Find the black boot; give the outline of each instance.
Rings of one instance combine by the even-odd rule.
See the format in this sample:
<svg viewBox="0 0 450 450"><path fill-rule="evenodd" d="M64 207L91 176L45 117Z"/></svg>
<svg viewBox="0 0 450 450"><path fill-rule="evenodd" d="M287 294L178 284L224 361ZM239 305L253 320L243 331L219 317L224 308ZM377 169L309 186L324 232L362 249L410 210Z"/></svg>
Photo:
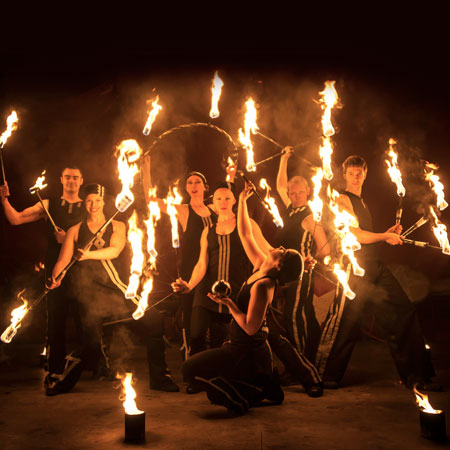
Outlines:
<svg viewBox="0 0 450 450"><path fill-rule="evenodd" d="M152 338L147 341L147 353L149 370L150 386L150 390L161 390L167 392L178 392L179 388L177 384L173 382L165 360L165 345L163 337Z"/></svg>

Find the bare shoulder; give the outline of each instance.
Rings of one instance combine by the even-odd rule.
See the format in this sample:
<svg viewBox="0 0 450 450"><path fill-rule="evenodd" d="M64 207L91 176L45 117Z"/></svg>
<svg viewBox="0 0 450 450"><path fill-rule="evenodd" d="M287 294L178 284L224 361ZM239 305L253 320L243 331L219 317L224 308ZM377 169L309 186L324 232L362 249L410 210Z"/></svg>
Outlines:
<svg viewBox="0 0 450 450"><path fill-rule="evenodd" d="M121 232L125 232L126 228L126 224L121 221L112 220L113 229L114 231Z"/></svg>

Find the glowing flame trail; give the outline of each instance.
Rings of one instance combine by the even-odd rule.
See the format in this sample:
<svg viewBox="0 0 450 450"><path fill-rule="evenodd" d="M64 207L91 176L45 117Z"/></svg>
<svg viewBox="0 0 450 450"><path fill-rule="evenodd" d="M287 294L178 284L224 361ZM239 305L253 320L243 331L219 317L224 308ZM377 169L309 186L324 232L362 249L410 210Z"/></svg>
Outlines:
<svg viewBox="0 0 450 450"><path fill-rule="evenodd" d="M424 169L425 175L425 180L429 182L430 185L435 193L437 197L437 205L440 210L444 210L449 204L445 201L443 189L444 188L443 184L439 181L439 177L433 173L439 167L430 163L425 163L426 168Z"/></svg>
<svg viewBox="0 0 450 450"><path fill-rule="evenodd" d="M284 225L283 221L280 215L274 199L270 195L271 189L267 182L265 178L260 179L260 187L266 190L266 194L264 200L265 205L268 210L272 216L274 222L277 227L283 227Z"/></svg>
<svg viewBox="0 0 450 450"><path fill-rule="evenodd" d="M430 413L433 414L438 414L442 413L442 410L435 410L430 404L428 399L428 395L424 394L423 394L417 390L415 386L413 388L416 398L416 402L419 408L424 412Z"/></svg>
<svg viewBox="0 0 450 450"><path fill-rule="evenodd" d="M430 211L433 218L434 225L433 227L433 231L441 247L444 254L450 255L450 245L448 239L446 226L440 222L434 210L433 206L430 206Z"/></svg>
<svg viewBox="0 0 450 450"><path fill-rule="evenodd" d="M26 290L24 288L17 296L18 300L20 298L24 303L19 307L14 309L11 313L11 323L6 329L3 333L0 338L2 342L6 343L10 343L16 334L21 325L21 322L29 310L27 307L28 303L29 302L20 295Z"/></svg>
<svg viewBox="0 0 450 450"><path fill-rule="evenodd" d="M219 117L218 103L221 95L221 91L224 84L222 80L220 78L218 74L218 71L216 71L214 76L212 85L211 90L212 94L211 103L211 109L209 114L211 118L215 118Z"/></svg>
<svg viewBox="0 0 450 450"><path fill-rule="evenodd" d="M242 144L247 152L247 161L246 170L250 172L252 171L256 171L256 166L254 160L253 145L251 141L251 133L254 134L258 131L258 127L256 123L256 119L257 115L256 110L255 103L253 99L249 98L246 103L247 110L245 115L244 126L245 134L240 127L239 132L239 139Z"/></svg>
<svg viewBox="0 0 450 450"><path fill-rule="evenodd" d="M132 385L133 380L132 379L132 373L126 372L125 376L117 374L117 378L121 379L122 385L122 393L119 398L123 403L124 408L126 414L131 415L141 414L144 411L140 411L137 407L135 400L137 396L135 391Z"/></svg>
<svg viewBox="0 0 450 450"><path fill-rule="evenodd" d="M321 168L318 168L315 175L311 178L314 186L313 192L313 196L312 200L308 201L308 203L313 213L313 217L315 222L320 222L322 217L323 202L319 195L322 187L323 171Z"/></svg>
<svg viewBox="0 0 450 450"><path fill-rule="evenodd" d="M162 106L158 104L159 97L158 95L152 103L152 109L149 114L147 121L143 130L143 135L148 136L149 135L153 124L159 112L162 108Z"/></svg>
<svg viewBox="0 0 450 450"><path fill-rule="evenodd" d="M10 115L8 116L7 121L7 128L2 134L0 137L0 148L3 148L6 143L8 139L11 135L13 131L17 130L18 117L16 111L12 111Z"/></svg>
<svg viewBox="0 0 450 450"><path fill-rule="evenodd" d="M144 234L137 224L138 219L136 211L134 211L128 222L129 227L127 235L128 240L131 244L132 254L131 268L130 269L131 273L125 297L129 299L136 297L139 286L144 260L144 255L142 247L143 238Z"/></svg>
<svg viewBox="0 0 450 450"><path fill-rule="evenodd" d="M180 205L182 201L182 197L180 196L176 187L170 189L167 198L164 200L167 205L167 214L169 215L171 223L172 239L172 244L173 248L179 248L180 244L178 230L177 211L175 205Z"/></svg>

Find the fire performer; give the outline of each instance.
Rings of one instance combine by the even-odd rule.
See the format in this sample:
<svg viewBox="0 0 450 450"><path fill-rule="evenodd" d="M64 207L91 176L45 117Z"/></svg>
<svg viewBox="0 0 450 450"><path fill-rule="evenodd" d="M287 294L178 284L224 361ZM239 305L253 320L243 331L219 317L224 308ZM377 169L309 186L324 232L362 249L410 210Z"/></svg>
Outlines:
<svg viewBox="0 0 450 450"><path fill-rule="evenodd" d="M87 185L84 191L87 219L77 224L69 229L57 262L53 268L51 290L60 286L56 278L76 253L78 261L73 267L73 287L83 319L82 324L82 341L80 346L70 355L64 373L54 381L54 395L70 391L79 379L84 368L89 365L90 359L103 356L98 353L104 349L102 342L102 326L103 322L129 318L135 305L124 297L127 286L120 278L121 267L119 258L126 243L126 226L122 221L113 220L97 238L88 250L83 248L106 221L103 213L105 190L103 186L97 184ZM180 389L171 379L164 356L164 348L155 348L155 343L160 333L159 326L162 322L159 313L152 308L141 320L130 322L135 332L145 331L150 377L150 388L174 392Z"/></svg>
<svg viewBox="0 0 450 450"><path fill-rule="evenodd" d="M333 314L329 314L325 328L334 320L336 315L341 315L333 341L328 342L327 347L332 349L327 357L322 357L321 365L324 369L323 379L325 387L337 388L344 374L359 332L362 313L366 310L371 310L384 333L401 380L406 387L411 388L417 383L420 389L431 390L440 390L440 386L431 380L435 374L425 344L415 308L389 269L377 254L378 243L385 242L391 245L401 245L401 225L396 224L383 233L374 233L370 212L361 196L363 185L367 175L367 165L362 156L350 156L343 162L342 167L346 188L338 199L338 205L358 219L359 227L350 229L362 245L358 257L366 271L365 277L352 277L349 282L355 285L356 298L352 301L346 301L343 295L340 305L332 305Z"/></svg>
<svg viewBox="0 0 450 450"><path fill-rule="evenodd" d="M286 336L283 336L270 326L269 343L274 351L285 366L287 378L293 378L290 383L288 379L283 380L290 384L302 384L309 396L318 397L322 395L321 378L316 368L312 362L320 337L321 329L315 314L313 303L314 287L314 271L306 266L302 278L298 280L297 286L293 284L281 290L281 296L284 300L284 304L282 320ZM330 254L330 248L327 237L321 224L314 221L312 212L308 204L310 188L305 178L297 175L289 179L287 174L288 161L292 154L292 147L285 147L281 158L277 178L277 190L283 202L287 209L283 217L284 227L278 231L275 240L275 245L298 250L306 262L314 258L321 259Z"/></svg>
<svg viewBox="0 0 450 450"><path fill-rule="evenodd" d="M210 401L215 404L222 405L235 412L242 413L266 399L277 405L282 403L284 395L276 375L273 371L272 355L267 340L268 331L265 321L267 309L271 303L277 285L296 281L301 275L303 268L302 257L297 251L280 247L264 252L258 245L248 213L247 200L253 191L252 185L246 185L239 198L238 217L238 232L247 255L253 265L255 270L242 285L236 300L223 296L208 294L211 299L221 305L228 308L233 318L230 328L230 340L219 348L206 350L193 356L184 363L182 369L184 378L199 390L205 390Z"/></svg>
<svg viewBox="0 0 450 450"><path fill-rule="evenodd" d="M0 187L0 195L5 214L9 222L13 225L20 225L48 218L44 206L57 225L58 232L48 220L47 229L48 241L45 262L46 279L50 277L58 256L67 231L70 227L81 221L84 214L84 210L79 193L80 188L83 183L82 171L76 165L68 164L62 171L60 179L63 191L61 197L51 197L35 204L21 211L17 211L8 200L9 192L8 183ZM74 298L70 295L68 278L57 291L49 292L46 299L47 315L47 331L46 341L47 369L49 373L45 379L45 386L47 395L51 395L52 391L50 379L63 373L66 355L66 324L70 313L74 320L77 331L80 325L76 302Z"/></svg>

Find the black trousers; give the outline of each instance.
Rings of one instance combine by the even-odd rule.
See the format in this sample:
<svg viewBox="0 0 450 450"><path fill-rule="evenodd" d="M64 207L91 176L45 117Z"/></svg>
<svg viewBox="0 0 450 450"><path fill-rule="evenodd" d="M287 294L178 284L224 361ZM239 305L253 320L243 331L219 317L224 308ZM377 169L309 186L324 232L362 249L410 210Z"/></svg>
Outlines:
<svg viewBox="0 0 450 450"><path fill-rule="evenodd" d="M340 381L343 377L355 344L358 338L363 313L369 311L374 315L383 332L402 382L408 383L412 380L427 380L434 376L434 372L429 355L425 348L425 344L416 310L392 273L380 260L363 263L366 273L365 277L351 277L350 285L355 291L357 297L353 300L346 300L338 330L325 366L323 380Z"/></svg>

